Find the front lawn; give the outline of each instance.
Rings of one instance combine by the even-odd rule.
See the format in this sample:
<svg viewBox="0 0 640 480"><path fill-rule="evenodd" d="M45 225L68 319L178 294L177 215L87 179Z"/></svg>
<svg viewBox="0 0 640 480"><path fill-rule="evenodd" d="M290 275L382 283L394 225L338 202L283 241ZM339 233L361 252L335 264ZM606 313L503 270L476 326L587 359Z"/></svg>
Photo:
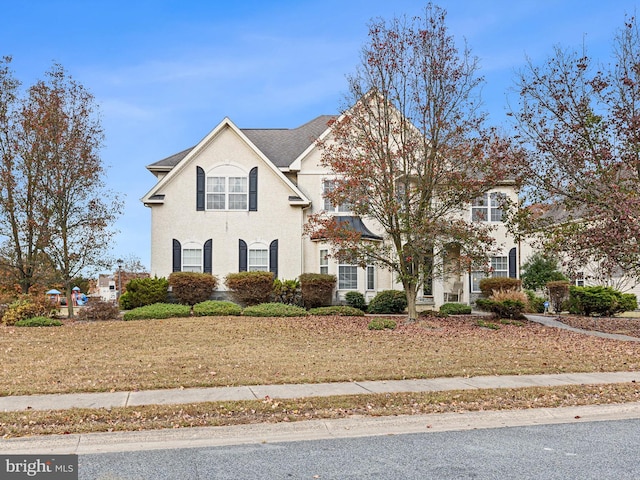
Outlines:
<svg viewBox="0 0 640 480"><path fill-rule="evenodd" d="M47 328L0 327L0 395L131 390L282 383L299 383L464 376L637 370L640 366L640 343L601 339L526 322L522 325L502 325L496 330L479 327L472 316L427 319L407 326L400 323L396 330L368 330L368 317L310 316L288 318L219 317L179 318L130 322L114 321L87 323L67 323L63 327Z"/></svg>

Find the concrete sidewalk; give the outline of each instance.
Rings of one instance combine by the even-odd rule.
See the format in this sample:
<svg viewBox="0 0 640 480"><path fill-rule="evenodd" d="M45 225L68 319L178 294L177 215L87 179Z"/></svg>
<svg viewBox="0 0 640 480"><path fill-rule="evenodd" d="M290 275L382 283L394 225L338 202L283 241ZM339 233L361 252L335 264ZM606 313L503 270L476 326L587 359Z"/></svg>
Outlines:
<svg viewBox="0 0 640 480"><path fill-rule="evenodd" d="M592 384L602 384L636 382L640 383L640 372L611 372L609 373L587 373L497 376L462 377L406 380L371 381L307 384L263 385L232 387L197 388L142 391L15 396L0 397L0 411L57 410L76 408L104 408L178 404L205 402L248 400L271 398L295 398L399 392L419 392L480 389L513 388Z"/></svg>

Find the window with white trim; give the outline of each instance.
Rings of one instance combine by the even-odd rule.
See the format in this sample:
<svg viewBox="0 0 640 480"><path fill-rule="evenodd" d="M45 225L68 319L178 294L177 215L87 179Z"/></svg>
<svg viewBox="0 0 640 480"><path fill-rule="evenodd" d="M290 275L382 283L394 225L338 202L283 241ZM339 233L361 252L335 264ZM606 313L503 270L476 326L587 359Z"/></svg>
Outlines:
<svg viewBox="0 0 640 480"><path fill-rule="evenodd" d="M366 289L369 290L375 290L375 266L370 264L366 266Z"/></svg>
<svg viewBox="0 0 640 480"><path fill-rule="evenodd" d="M508 256L497 256L490 258L491 273L489 274L483 271L471 271L471 290L473 293L477 293L481 292L480 287L480 282L483 278L494 277L508 277Z"/></svg>
<svg viewBox="0 0 640 480"><path fill-rule="evenodd" d="M324 179L323 184L323 193L324 203L323 208L326 212L333 213L339 212L341 213L350 212L351 208L349 204L342 204L335 206L332 204L329 198L325 197L325 193L326 194L333 191L335 187L335 180Z"/></svg>
<svg viewBox="0 0 640 480"><path fill-rule="evenodd" d="M183 248L182 253L182 271L187 272L202 272L203 259L202 252L202 248L196 248L191 247L187 248Z"/></svg>
<svg viewBox="0 0 640 480"><path fill-rule="evenodd" d="M508 277L508 256L501 256L499 257L491 257L491 263L492 277Z"/></svg>
<svg viewBox="0 0 640 480"><path fill-rule="evenodd" d="M328 274L329 271L328 268L329 263L328 258L328 251L329 250L323 249L321 250L320 251L320 273L323 274Z"/></svg>
<svg viewBox="0 0 640 480"><path fill-rule="evenodd" d="M584 272L578 272L575 275L574 279L573 277L574 284L575 286L580 287L584 287L585 285Z"/></svg>
<svg viewBox="0 0 640 480"><path fill-rule="evenodd" d="M267 248L263 246L257 246L253 247L250 247L248 251L248 263L247 267L248 271L269 271L269 252Z"/></svg>
<svg viewBox="0 0 640 480"><path fill-rule="evenodd" d="M502 208L502 203L505 197L505 194L500 192L493 192L491 193L486 193L474 199L472 203L472 221L477 222L483 221L498 222L502 222L503 211Z"/></svg>
<svg viewBox="0 0 640 480"><path fill-rule="evenodd" d="M358 267L355 265L338 265L338 289L343 290L357 290L358 286L357 285Z"/></svg>
<svg viewBox="0 0 640 480"><path fill-rule="evenodd" d="M248 175L239 168L232 166L226 165L216 168L207 175L206 182L206 210L248 210Z"/></svg>

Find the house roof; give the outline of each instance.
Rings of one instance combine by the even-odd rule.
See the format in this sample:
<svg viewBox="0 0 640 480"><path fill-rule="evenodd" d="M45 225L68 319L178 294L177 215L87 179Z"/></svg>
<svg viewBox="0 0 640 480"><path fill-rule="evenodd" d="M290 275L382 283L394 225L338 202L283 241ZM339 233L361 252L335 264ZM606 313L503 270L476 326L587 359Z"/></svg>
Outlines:
<svg viewBox="0 0 640 480"><path fill-rule="evenodd" d="M333 115L321 115L297 128L291 129L239 129L277 168L287 169L295 159L320 137L323 132L327 130L329 121L337 117ZM174 167L193 150L195 146L172 155L147 166L150 171L169 171Z"/></svg>
<svg viewBox="0 0 640 480"><path fill-rule="evenodd" d="M345 224L349 229L360 233L362 239L381 241L384 239L382 237L375 234L368 229L359 216L340 216L336 218L341 224Z"/></svg>

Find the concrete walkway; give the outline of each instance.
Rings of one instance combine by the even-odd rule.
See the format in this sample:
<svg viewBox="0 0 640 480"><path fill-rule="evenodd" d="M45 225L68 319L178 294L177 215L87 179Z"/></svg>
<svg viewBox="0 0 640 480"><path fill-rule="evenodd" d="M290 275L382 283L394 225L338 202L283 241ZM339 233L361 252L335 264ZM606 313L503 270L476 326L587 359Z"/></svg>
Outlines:
<svg viewBox="0 0 640 480"><path fill-rule="evenodd" d="M612 372L608 373L589 373L464 377L406 380L370 381L309 384L261 385L248 386L176 389L95 393L14 396L0 397L0 411L57 410L76 408L100 408L129 407L147 405L163 405L208 402L287 398L324 397L328 396L402 392L418 392L505 388L514 388L593 384L602 384L636 382L640 384L640 372Z"/></svg>
<svg viewBox="0 0 640 480"><path fill-rule="evenodd" d="M576 328L562 323L558 320L560 317L540 315L533 315L527 314L526 318L531 321L551 327L559 328L587 335L616 340L627 341L640 342L640 338L619 334L614 334L588 330Z"/></svg>

